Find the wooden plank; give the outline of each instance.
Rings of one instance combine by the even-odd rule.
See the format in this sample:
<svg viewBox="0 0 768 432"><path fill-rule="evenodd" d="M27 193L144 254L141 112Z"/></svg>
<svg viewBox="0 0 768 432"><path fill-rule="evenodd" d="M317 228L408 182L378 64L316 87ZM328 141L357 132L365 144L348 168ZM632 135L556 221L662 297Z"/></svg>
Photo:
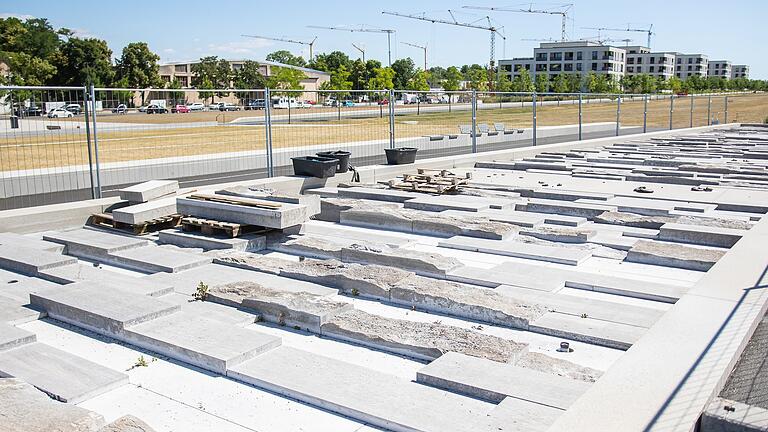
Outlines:
<svg viewBox="0 0 768 432"><path fill-rule="evenodd" d="M190 199L194 199L238 205L253 207L256 207L272 209L278 209L282 207L282 205L278 203L257 200L255 199L232 197L220 195L202 194L194 194L186 197Z"/></svg>

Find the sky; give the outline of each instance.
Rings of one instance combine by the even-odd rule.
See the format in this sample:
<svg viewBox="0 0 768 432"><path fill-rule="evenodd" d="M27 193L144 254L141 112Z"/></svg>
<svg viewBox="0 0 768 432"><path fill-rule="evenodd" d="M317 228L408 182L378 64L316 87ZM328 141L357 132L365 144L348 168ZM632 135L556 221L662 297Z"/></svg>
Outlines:
<svg viewBox="0 0 768 432"><path fill-rule="evenodd" d="M561 24L559 15L528 14L464 9L463 5L528 9L531 3L493 0L386 0L382 1L294 0L286 3L256 0L156 0L108 1L78 0L65 2L58 0L14 1L4 0L0 5L0 16L47 17L54 26L72 28L78 36L105 38L116 57L129 42L146 41L164 62L194 60L209 54L225 58L262 60L271 51L286 49L309 58L307 46L242 37L247 34L309 41L316 36L315 53L339 50L354 58L361 56L352 43L364 48L366 59L376 58L387 65L387 39L385 34L336 31L306 27L310 25L332 27L353 25L395 30L391 42L392 59L412 57L418 67L424 64L423 51L403 44L427 45L427 67L489 63L489 31L420 21L381 14L383 10L409 14L424 13L431 18L450 19L447 9L453 10L458 21L487 25L486 15L507 39L497 38L496 59L531 56L539 42L521 39L559 39ZM725 3L708 0L653 0L635 1L567 0L573 2L567 29L570 38L597 37L599 32L583 27L646 28L652 23L655 33L651 43L653 51L672 51L707 54L710 60L729 60L736 64L750 64L751 79L768 79L768 26L765 21L768 11L768 0L737 0ZM603 32L601 36L615 39L614 45L623 46L625 37L633 40L629 44L646 45L646 33ZM536 2L533 8L554 9L565 3Z"/></svg>

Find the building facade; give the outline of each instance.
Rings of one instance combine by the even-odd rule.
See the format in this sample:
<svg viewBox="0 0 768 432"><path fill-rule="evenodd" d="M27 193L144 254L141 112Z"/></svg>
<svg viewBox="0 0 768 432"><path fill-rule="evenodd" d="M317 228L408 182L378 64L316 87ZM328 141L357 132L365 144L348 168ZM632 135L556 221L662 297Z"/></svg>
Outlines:
<svg viewBox="0 0 768 432"><path fill-rule="evenodd" d="M730 61L726 60L713 60L709 61L708 70L708 76L730 79L732 74L732 66Z"/></svg>
<svg viewBox="0 0 768 432"><path fill-rule="evenodd" d="M708 74L708 56L701 54L687 54L677 53L676 55L675 76L680 79L684 80L692 76L706 77Z"/></svg>
<svg viewBox="0 0 768 432"><path fill-rule="evenodd" d="M650 75L656 78L668 79L674 76L675 71L676 53L670 52L651 52L648 48L641 46L628 46L623 48L627 51L627 57L625 69L625 74L630 75L636 75L645 74Z"/></svg>
<svg viewBox="0 0 768 432"><path fill-rule="evenodd" d="M500 71L507 74L511 80L520 75L520 70L527 69L532 77L545 73L552 79L561 73L585 75L592 72L609 76L617 81L623 76L625 71L626 51L622 48L602 44L590 41L575 41L567 42L542 43L539 48L534 48L534 58L515 58L507 60L499 60Z"/></svg>
<svg viewBox="0 0 768 432"><path fill-rule="evenodd" d="M747 65L732 65L731 70L731 77L732 79L739 78L744 78L749 79L749 66Z"/></svg>

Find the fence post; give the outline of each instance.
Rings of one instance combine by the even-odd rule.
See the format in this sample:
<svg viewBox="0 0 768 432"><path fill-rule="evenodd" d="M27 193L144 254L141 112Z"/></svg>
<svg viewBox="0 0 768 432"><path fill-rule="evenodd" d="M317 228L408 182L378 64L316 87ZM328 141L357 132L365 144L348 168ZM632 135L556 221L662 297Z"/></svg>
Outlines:
<svg viewBox="0 0 768 432"><path fill-rule="evenodd" d="M648 94L644 95L644 103L643 124L643 133L647 133L647 118L648 98Z"/></svg>
<svg viewBox="0 0 768 432"><path fill-rule="evenodd" d="M694 96L690 94L690 128L693 128L694 120L693 121L694 113Z"/></svg>
<svg viewBox="0 0 768 432"><path fill-rule="evenodd" d="M271 123L271 97L269 88L265 88L265 127L266 149L266 154L267 176L272 177L274 176L273 157L272 146Z"/></svg>
<svg viewBox="0 0 768 432"><path fill-rule="evenodd" d="M711 93L708 98L707 117L707 125L710 126L711 126L711 106L712 98Z"/></svg>
<svg viewBox="0 0 768 432"><path fill-rule="evenodd" d="M341 119L341 114L340 116L341 110L341 105L342 105L341 101L338 100L338 93L337 95L336 103L337 105L337 121L340 121Z"/></svg>
<svg viewBox="0 0 768 432"><path fill-rule="evenodd" d="M388 105L389 109L389 134L390 148L395 148L395 116L394 107L395 103L394 94L394 90L390 89L389 92L389 101Z"/></svg>
<svg viewBox="0 0 768 432"><path fill-rule="evenodd" d="M669 121L669 130L673 130L673 122L674 102L674 95L670 95L670 102Z"/></svg>
<svg viewBox="0 0 768 432"><path fill-rule="evenodd" d="M728 122L728 97L726 94L724 102L724 123L727 124Z"/></svg>
<svg viewBox="0 0 768 432"><path fill-rule="evenodd" d="M420 97L417 96L417 116L420 115Z"/></svg>
<svg viewBox="0 0 768 432"><path fill-rule="evenodd" d="M88 157L89 170L91 186L91 196L94 200L96 197L96 190L94 172L93 167L92 154L91 139L90 128L89 105L89 95L87 87L83 87L83 96L84 112Z"/></svg>
<svg viewBox="0 0 768 432"><path fill-rule="evenodd" d="M621 105L621 96L619 95L617 99L616 123L616 128L615 135L619 137L620 131L620 125Z"/></svg>
<svg viewBox="0 0 768 432"><path fill-rule="evenodd" d="M291 124L291 106L292 104L291 99L292 98L288 97L288 124Z"/></svg>
<svg viewBox="0 0 768 432"><path fill-rule="evenodd" d="M532 94L532 109L533 107L532 114L532 145L535 146L537 145L537 106L536 108L537 102L537 97L535 91Z"/></svg>
<svg viewBox="0 0 768 432"><path fill-rule="evenodd" d="M101 198L102 194L100 178L100 172L99 153L97 131L96 108L95 88L91 83L90 88L90 94L92 106L92 130L94 149L94 157L96 169L96 198Z"/></svg>
<svg viewBox="0 0 768 432"><path fill-rule="evenodd" d="M579 93L578 102L578 140L581 141L582 139L582 123L583 125L582 118L582 93Z"/></svg>
<svg viewBox="0 0 768 432"><path fill-rule="evenodd" d="M477 153L476 128L477 101L477 94L475 90L473 90L471 96L472 97L471 102L472 130L471 128L472 134L471 138L472 148L472 153Z"/></svg>

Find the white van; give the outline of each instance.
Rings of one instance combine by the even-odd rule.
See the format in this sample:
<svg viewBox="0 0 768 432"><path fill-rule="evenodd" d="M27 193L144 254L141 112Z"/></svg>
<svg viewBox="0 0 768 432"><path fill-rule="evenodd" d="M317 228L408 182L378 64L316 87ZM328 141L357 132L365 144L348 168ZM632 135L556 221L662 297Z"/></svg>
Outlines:
<svg viewBox="0 0 768 432"><path fill-rule="evenodd" d="M272 98L272 106L277 109L299 108L308 108L312 106L302 101L294 98L280 97L278 98Z"/></svg>

